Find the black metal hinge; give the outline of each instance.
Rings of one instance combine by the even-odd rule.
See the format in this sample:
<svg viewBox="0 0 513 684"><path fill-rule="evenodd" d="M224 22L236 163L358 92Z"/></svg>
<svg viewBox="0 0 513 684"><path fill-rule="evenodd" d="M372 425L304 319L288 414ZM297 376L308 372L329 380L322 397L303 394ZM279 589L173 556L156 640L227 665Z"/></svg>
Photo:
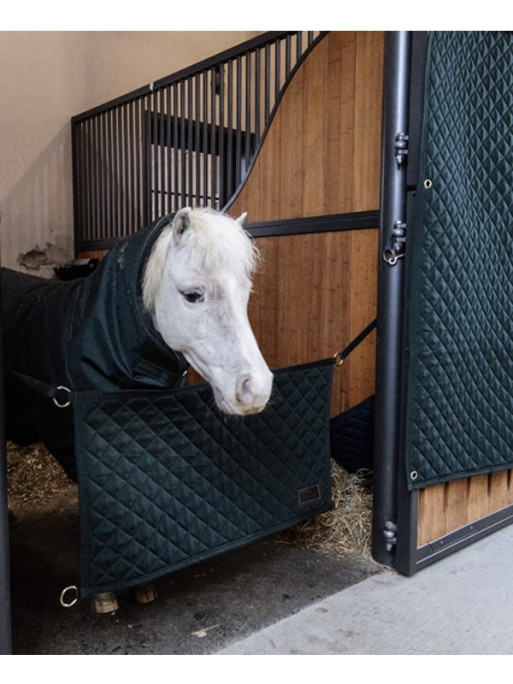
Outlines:
<svg viewBox="0 0 513 684"><path fill-rule="evenodd" d="M389 552L393 551L397 543L397 538L396 534L397 528L396 524L391 521L387 521L385 524L385 529L383 533L384 534L386 551Z"/></svg>
<svg viewBox="0 0 513 684"><path fill-rule="evenodd" d="M406 134L401 132L396 134L394 142L395 158L398 165L400 166L406 161L408 153L408 144L409 136Z"/></svg>
<svg viewBox="0 0 513 684"><path fill-rule="evenodd" d="M390 265L395 265L400 258L404 257L406 244L406 234L407 224L398 220L394 224L391 235L385 247L383 255L384 260Z"/></svg>

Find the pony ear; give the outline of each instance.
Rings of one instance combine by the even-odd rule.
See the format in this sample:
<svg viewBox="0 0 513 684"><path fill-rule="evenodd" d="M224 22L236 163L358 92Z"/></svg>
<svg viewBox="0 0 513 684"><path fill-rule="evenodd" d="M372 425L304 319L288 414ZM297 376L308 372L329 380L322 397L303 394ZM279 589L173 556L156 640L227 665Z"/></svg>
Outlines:
<svg viewBox="0 0 513 684"><path fill-rule="evenodd" d="M243 224L247 216L247 212L245 212L235 220L235 221L241 225Z"/></svg>
<svg viewBox="0 0 513 684"><path fill-rule="evenodd" d="M183 241L184 234L190 229L192 224L190 214L192 209L188 207L182 209L175 215L172 226L174 241L176 246Z"/></svg>

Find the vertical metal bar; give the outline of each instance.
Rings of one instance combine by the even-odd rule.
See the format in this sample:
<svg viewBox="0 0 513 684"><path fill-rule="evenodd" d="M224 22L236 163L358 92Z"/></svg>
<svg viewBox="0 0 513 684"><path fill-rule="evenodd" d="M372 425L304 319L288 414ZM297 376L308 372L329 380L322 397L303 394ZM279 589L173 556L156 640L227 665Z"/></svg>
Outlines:
<svg viewBox="0 0 513 684"><path fill-rule="evenodd" d="M124 160L123 181L124 216L123 223L123 233L126 237L129 233L130 197L129 187L130 169L128 134L128 105L126 102L123 106L123 156Z"/></svg>
<svg viewBox="0 0 513 684"><path fill-rule="evenodd" d="M85 193L86 191L86 218L87 232L90 239L93 234L92 205L91 207L92 189L92 178L93 174L92 167L92 152L93 148L91 132L92 120L88 119L85 123L85 130L87 138L87 149L85 153L86 157L86 163L87 177Z"/></svg>
<svg viewBox="0 0 513 684"><path fill-rule="evenodd" d="M209 156L208 151L209 147L208 138L208 77L209 71L205 70L203 73L203 201L206 207L208 203L208 188L209 184L208 163Z"/></svg>
<svg viewBox="0 0 513 684"><path fill-rule="evenodd" d="M394 558L392 545L387 544L385 537L386 524L397 522L397 483L402 473L398 473L399 425L401 373L402 325L402 308L404 281L404 260L400 259L393 267L382 259L384 248L391 236L395 221L406 222L406 207L407 189L406 164L398 165L395 158L394 141L397 133L408 132L409 81L411 42L411 32L387 32L385 44L385 61L383 95L380 237L378 274L378 341L376 359L374 487L372 556L380 563L392 565Z"/></svg>
<svg viewBox="0 0 513 684"><path fill-rule="evenodd" d="M273 106L275 105L279 97L280 90L281 64L281 41L277 40L275 43L275 98Z"/></svg>
<svg viewBox="0 0 513 684"><path fill-rule="evenodd" d="M116 137L117 133L116 118L116 112L115 109L109 112L110 128L110 154L109 173L111 192L111 226L116 236L117 234L118 211L117 204L117 178L116 155ZM103 226L102 224L100 234L100 238L104 239Z"/></svg>
<svg viewBox="0 0 513 684"><path fill-rule="evenodd" d="M251 53L246 53L246 78L245 87L246 91L245 118L245 152L244 150L245 167L244 171L246 174L249 165L251 154L250 148L251 134Z"/></svg>
<svg viewBox="0 0 513 684"><path fill-rule="evenodd" d="M193 175L194 167L193 150L194 148L192 140L193 128L192 130L193 97L192 77L187 78L187 161L187 206L191 207L194 206Z"/></svg>
<svg viewBox="0 0 513 684"><path fill-rule="evenodd" d="M266 43L265 50L265 81L264 104L264 117L266 122L268 121L270 112L270 94L271 84L270 82L271 78L270 69L270 45Z"/></svg>
<svg viewBox="0 0 513 684"><path fill-rule="evenodd" d="M114 197L115 193L114 182L114 164L113 160L114 136L113 111L110 110L104 114L104 124L107 128L107 145L105 158L103 164L105 179L105 187L108 193L109 200L108 204L109 208L109 222L113 231L115 230L115 212ZM97 225L97 238L101 239L103 235L100 225Z"/></svg>
<svg viewBox="0 0 513 684"><path fill-rule="evenodd" d="M159 124L159 168L160 173L159 192L159 208L157 216L163 216L166 212L166 194L166 153L167 147L166 142L167 120L165 101L165 89L161 88L158 93L159 97L159 104L157 113Z"/></svg>
<svg viewBox="0 0 513 684"><path fill-rule="evenodd" d="M143 184L144 164L143 133L141 123L142 98L138 98L135 103L134 120L134 132L135 160L136 166L134 171L135 175L135 190L136 204L134 208L135 218L135 223L134 230L139 229L144 223L143 210L143 192L144 182Z"/></svg>
<svg viewBox="0 0 513 684"><path fill-rule="evenodd" d="M228 134L226 157L227 179L227 192L230 197L234 194L236 187L233 171L233 58L228 62L227 85L228 90L227 97L227 136Z"/></svg>
<svg viewBox="0 0 513 684"><path fill-rule="evenodd" d="M152 160L153 165L152 172L152 196L153 200L152 204L151 221L155 220L159 214L159 201L160 197L159 192L159 122L158 93L153 91L151 95L152 134L151 138Z"/></svg>
<svg viewBox="0 0 513 684"><path fill-rule="evenodd" d="M165 192L166 196L165 213L170 213L172 210L172 201L173 197L172 192L172 118L171 91L171 86L166 86L166 110L167 112L166 121L166 181Z"/></svg>
<svg viewBox="0 0 513 684"><path fill-rule="evenodd" d="M237 56L236 83L236 134L235 157L236 162L235 167L236 171L235 176L235 183L237 188L240 183L242 175L241 164L241 143L242 93L242 72L241 57Z"/></svg>
<svg viewBox="0 0 513 684"><path fill-rule="evenodd" d="M100 117L93 117L92 126L92 136L93 140L92 153L94 162L93 166L94 172L94 176L92 184L93 189L92 196L93 223L94 229L94 234L97 239L100 237L98 205L98 187L101 181L102 176L101 161L98 137L97 132Z"/></svg>
<svg viewBox="0 0 513 684"><path fill-rule="evenodd" d="M197 74L194 79L195 91L195 138L194 142L195 156L195 206L201 207L203 203L201 195L201 128L200 115L200 95L201 91L200 74Z"/></svg>
<svg viewBox="0 0 513 684"><path fill-rule="evenodd" d="M174 211L178 211L181 206L179 195L179 142L178 117L179 108L178 95L178 84L174 83L173 86L173 141L174 153L173 176L173 203Z"/></svg>
<svg viewBox="0 0 513 684"><path fill-rule="evenodd" d="M12 650L11 615L10 570L8 511L7 476L6 453L5 446L6 442L5 433L5 400L3 366L2 322L0 316L0 655L10 655ZM2 293L0 283L0 298Z"/></svg>
<svg viewBox="0 0 513 684"><path fill-rule="evenodd" d="M285 41L285 78L288 79L291 69L291 36L287 34Z"/></svg>
<svg viewBox="0 0 513 684"><path fill-rule="evenodd" d="M210 70L211 78L211 105L210 148L211 172L211 207L216 209L217 182L216 163L216 104L217 100L216 89L216 68L214 67Z"/></svg>
<svg viewBox="0 0 513 684"><path fill-rule="evenodd" d="M135 164L133 150L133 107L134 103L133 100L126 104L126 118L127 160L126 197L126 201L127 213L125 230L125 234L130 235L133 233L133 219L134 197L134 188L133 177Z"/></svg>
<svg viewBox="0 0 513 684"><path fill-rule="evenodd" d="M74 234L75 256L77 256L76 252L80 239L84 235L85 223L83 213L83 189L81 193L79 189L85 187L84 170L84 160L83 156L84 144L84 134L83 136L84 123L72 123L71 127L72 141L72 158L73 174L72 178L73 198L74 230Z"/></svg>
<svg viewBox="0 0 513 684"><path fill-rule="evenodd" d="M261 78L260 49L255 50L255 81L254 92L255 114L255 146L259 146L261 130L260 129L260 105L261 97L260 99Z"/></svg>
<svg viewBox="0 0 513 684"><path fill-rule="evenodd" d="M116 182L115 159L115 136L116 132L115 119L115 110L111 110L105 114L108 121L109 129L109 141L108 156L107 160L100 159L101 179L105 178L105 182L100 184L108 187L110 192L108 208L110 213L109 222L112 232L116 235L117 208L116 205ZM103 227L106 225L106 217L100 208L100 215L97 234L99 239L103 239L104 235ZM106 205L103 205L104 210Z"/></svg>
<svg viewBox="0 0 513 684"><path fill-rule="evenodd" d="M122 200L123 188L123 166L122 159L123 155L122 138L122 108L120 105L116 110L116 145L115 158L117 179L116 186L116 193L115 193L118 215L116 227L116 236L118 237L123 234L123 204ZM108 237L107 226L105 224L105 231L103 237Z"/></svg>
<svg viewBox="0 0 513 684"><path fill-rule="evenodd" d="M143 225L150 224L151 208L151 188L152 184L151 179L151 122L150 99L150 95L144 95L142 102L142 109L143 119L142 123L143 129L143 133L142 137L143 143L143 158L144 162L143 185Z"/></svg>
<svg viewBox="0 0 513 684"><path fill-rule="evenodd" d="M181 120L180 133L181 165L181 207L187 206L187 191L186 184L187 180L186 171L186 142L185 138L186 134L185 103L185 83L183 79L180 83L180 116Z"/></svg>
<svg viewBox="0 0 513 684"><path fill-rule="evenodd" d="M218 152L219 174L219 210L223 207L229 198L226 189L226 164L225 141L225 98L224 75L224 62L218 66L219 79L219 137Z"/></svg>

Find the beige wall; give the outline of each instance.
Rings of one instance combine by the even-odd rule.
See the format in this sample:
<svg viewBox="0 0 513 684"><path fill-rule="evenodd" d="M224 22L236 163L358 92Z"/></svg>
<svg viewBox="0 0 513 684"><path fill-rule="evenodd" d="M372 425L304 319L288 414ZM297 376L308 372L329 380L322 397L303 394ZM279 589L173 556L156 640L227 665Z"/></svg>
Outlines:
<svg viewBox="0 0 513 684"><path fill-rule="evenodd" d="M45 249L48 243L62 248L71 257L73 231L70 122L72 116L227 49L260 33L256 31L100 32L63 31L55 32L8 32L0 32L0 89L2 105L0 109L0 244L2 265L19 269L18 256L36 248Z"/></svg>

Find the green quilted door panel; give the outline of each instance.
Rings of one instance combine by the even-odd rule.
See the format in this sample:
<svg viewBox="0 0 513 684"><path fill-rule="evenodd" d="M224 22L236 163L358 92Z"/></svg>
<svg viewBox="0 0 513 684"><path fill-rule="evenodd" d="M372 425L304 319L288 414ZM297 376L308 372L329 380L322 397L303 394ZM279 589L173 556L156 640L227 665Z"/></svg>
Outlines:
<svg viewBox="0 0 513 684"><path fill-rule="evenodd" d="M408 372L405 445L408 487L412 489L471 475L513 467L513 34L496 32L434 32L430 37L426 76L422 146L415 221L408 229L410 290L408 336Z"/></svg>

